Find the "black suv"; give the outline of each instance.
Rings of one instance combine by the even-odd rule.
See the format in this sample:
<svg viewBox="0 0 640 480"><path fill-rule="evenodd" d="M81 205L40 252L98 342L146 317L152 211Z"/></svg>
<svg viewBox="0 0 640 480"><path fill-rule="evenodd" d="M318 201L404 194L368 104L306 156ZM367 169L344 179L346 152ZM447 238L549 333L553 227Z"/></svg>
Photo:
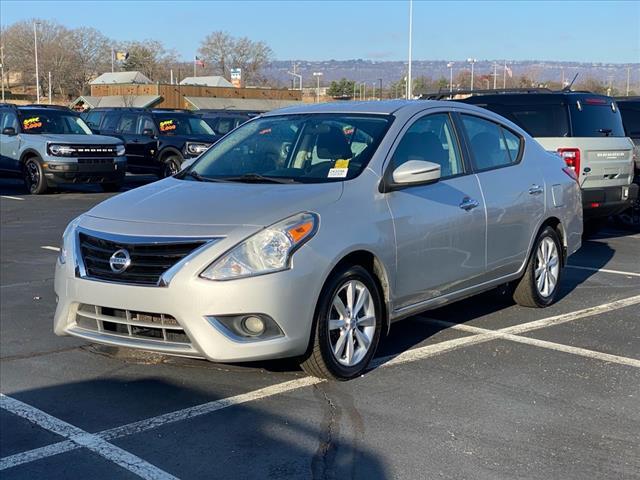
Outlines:
<svg viewBox="0 0 640 480"><path fill-rule="evenodd" d="M486 108L505 117L525 130L549 151L558 153L575 173L582 192L584 218L590 232L598 228L607 218L627 209L637 197L638 187L633 182L633 145L625 133L617 104L613 98L589 92L581 92L568 90L554 91L547 89L534 89L525 91L503 90L490 90L463 93L472 95L460 101ZM447 92L442 97L449 97Z"/></svg>
<svg viewBox="0 0 640 480"><path fill-rule="evenodd" d="M198 156L209 148L218 138L211 127L201 118L186 110L127 108L112 108L97 108L81 114L93 132L120 138L125 142L128 170L133 173L151 173L163 177L173 175L179 171L184 160Z"/></svg>
<svg viewBox="0 0 640 480"><path fill-rule="evenodd" d="M214 131L216 135L220 137L225 135L236 128L240 125L257 116L262 112L254 111L241 111L219 110L200 110L195 113L202 118Z"/></svg>

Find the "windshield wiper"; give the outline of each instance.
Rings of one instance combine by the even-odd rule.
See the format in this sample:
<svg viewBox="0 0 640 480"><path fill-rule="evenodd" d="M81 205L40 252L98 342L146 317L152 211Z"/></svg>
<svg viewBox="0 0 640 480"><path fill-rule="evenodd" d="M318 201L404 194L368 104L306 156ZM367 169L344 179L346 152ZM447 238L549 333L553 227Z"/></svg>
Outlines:
<svg viewBox="0 0 640 480"><path fill-rule="evenodd" d="M284 177L270 176L266 176L256 173L248 173L240 176L228 177L224 177L224 181L229 181L251 183L274 183L283 184L298 183L295 179L291 178Z"/></svg>
<svg viewBox="0 0 640 480"><path fill-rule="evenodd" d="M224 182L228 181L226 179L222 179L210 177L205 177L194 171L187 171L187 172L183 174L180 178L184 178L188 176L189 176L200 182Z"/></svg>

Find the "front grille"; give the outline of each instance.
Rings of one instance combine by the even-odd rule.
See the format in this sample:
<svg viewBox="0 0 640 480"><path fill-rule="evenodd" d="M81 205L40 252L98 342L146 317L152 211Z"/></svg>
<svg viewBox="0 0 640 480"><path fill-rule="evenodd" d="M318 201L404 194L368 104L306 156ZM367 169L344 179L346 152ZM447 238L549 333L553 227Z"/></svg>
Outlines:
<svg viewBox="0 0 640 480"><path fill-rule="evenodd" d="M125 241L115 241L96 237L80 232L79 237L80 252L87 277L123 283L145 285L158 285L162 274L189 254L204 244L204 240L168 243L132 243ZM129 267L119 273L112 270L110 264L110 259L115 252L123 249L127 251L131 261Z"/></svg>
<svg viewBox="0 0 640 480"><path fill-rule="evenodd" d="M166 314L151 313L120 309L84 304L79 304L75 320L78 327L103 334L168 343L191 345L190 339L173 316Z"/></svg>
<svg viewBox="0 0 640 480"><path fill-rule="evenodd" d="M112 164L114 163L113 158L81 158L77 160L78 164L103 165L108 164Z"/></svg>
<svg viewBox="0 0 640 480"><path fill-rule="evenodd" d="M72 156L77 157L112 157L117 156L117 146L101 145L68 145L71 147L75 149L75 150Z"/></svg>

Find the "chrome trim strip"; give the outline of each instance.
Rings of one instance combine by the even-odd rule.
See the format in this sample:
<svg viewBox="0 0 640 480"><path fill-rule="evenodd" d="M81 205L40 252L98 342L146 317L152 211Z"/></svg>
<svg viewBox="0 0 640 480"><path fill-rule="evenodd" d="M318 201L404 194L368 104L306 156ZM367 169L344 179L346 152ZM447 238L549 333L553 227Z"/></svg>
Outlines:
<svg viewBox="0 0 640 480"><path fill-rule="evenodd" d="M74 244L74 252L76 277L94 281L119 285L126 285L140 287L168 287L175 274L189 261L205 249L210 247L225 237L182 237L136 236L99 232L81 227L76 227L73 238ZM168 244L191 243L200 241L205 242L201 246L195 249L188 254L162 274L156 284L140 284L101 279L88 275L86 268L83 261L79 237L81 233L103 240L120 243L144 245L159 245Z"/></svg>

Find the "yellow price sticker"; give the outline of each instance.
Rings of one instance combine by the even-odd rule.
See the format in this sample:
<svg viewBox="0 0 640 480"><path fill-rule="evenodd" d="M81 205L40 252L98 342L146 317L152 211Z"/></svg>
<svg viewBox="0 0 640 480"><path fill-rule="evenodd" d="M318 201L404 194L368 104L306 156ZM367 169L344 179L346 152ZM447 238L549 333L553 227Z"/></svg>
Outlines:
<svg viewBox="0 0 640 480"><path fill-rule="evenodd" d="M340 160L336 160L334 167L335 168L348 168L349 164L349 160L343 159L338 159Z"/></svg>

